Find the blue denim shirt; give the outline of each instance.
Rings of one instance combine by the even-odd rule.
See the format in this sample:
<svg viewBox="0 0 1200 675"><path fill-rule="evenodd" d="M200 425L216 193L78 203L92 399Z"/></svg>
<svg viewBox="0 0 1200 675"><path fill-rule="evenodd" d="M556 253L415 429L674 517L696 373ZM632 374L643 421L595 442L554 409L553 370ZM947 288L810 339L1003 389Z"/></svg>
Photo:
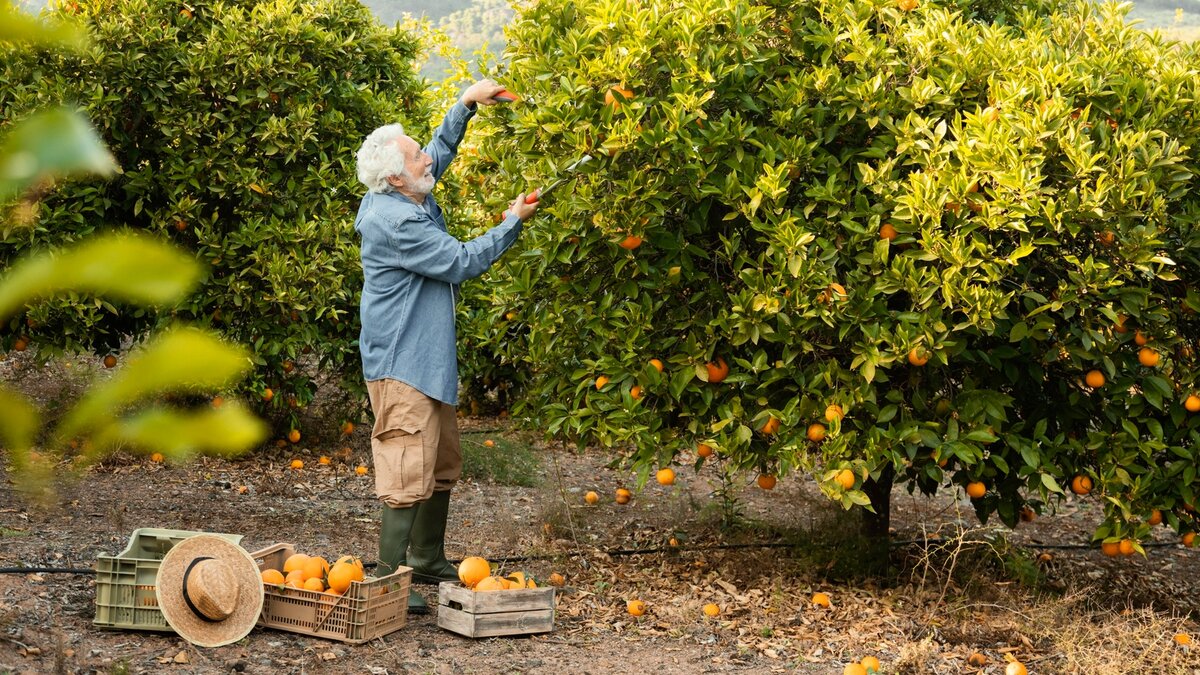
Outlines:
<svg viewBox="0 0 1200 675"><path fill-rule="evenodd" d="M479 237L465 243L448 234L442 212L431 193L420 205L396 192L380 193L368 192L363 199L354 225L361 238L361 260L365 277L360 306L362 327L359 341L365 380L394 379L410 385L431 398L455 406L458 401L458 377L456 353L455 306L459 283L481 275L515 242L521 230L521 221L513 214ZM432 175L439 180L452 160L474 112L459 102L449 111L424 151L432 157Z"/></svg>

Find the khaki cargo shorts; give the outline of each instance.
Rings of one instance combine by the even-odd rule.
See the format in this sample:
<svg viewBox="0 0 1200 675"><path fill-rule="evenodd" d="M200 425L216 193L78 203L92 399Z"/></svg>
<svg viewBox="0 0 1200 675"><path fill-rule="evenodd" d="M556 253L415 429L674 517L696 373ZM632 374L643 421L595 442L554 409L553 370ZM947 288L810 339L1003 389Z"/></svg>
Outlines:
<svg viewBox="0 0 1200 675"><path fill-rule="evenodd" d="M461 476L462 464L461 448L455 407L430 398L408 384L390 378L366 382L375 421L372 433L372 450L376 475L376 495L390 507L406 507L427 499L436 491L450 490Z"/></svg>

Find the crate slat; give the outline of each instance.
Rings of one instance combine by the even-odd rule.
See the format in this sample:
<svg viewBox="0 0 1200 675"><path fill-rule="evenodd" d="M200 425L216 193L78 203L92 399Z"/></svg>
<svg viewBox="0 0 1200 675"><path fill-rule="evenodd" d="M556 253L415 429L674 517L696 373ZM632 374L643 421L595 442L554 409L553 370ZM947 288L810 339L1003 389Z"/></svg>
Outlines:
<svg viewBox="0 0 1200 675"><path fill-rule="evenodd" d="M471 638L553 632L555 604L555 588L545 588L476 592L452 582L443 582L439 587L438 626L452 632Z"/></svg>

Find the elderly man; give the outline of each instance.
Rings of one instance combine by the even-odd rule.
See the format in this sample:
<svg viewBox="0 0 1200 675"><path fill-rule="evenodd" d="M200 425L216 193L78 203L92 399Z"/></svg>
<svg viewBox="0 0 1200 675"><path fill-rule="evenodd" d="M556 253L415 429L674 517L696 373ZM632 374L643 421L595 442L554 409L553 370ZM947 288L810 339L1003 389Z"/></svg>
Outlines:
<svg viewBox="0 0 1200 675"><path fill-rule="evenodd" d="M457 579L457 570L445 557L444 543L450 493L461 474L462 460L456 416L458 379L456 356L455 307L460 282L482 275L516 240L524 222L535 214L537 202L526 204L523 193L513 201L503 221L477 238L463 243L449 234L442 213L431 191L452 160L478 104L493 105L504 88L484 79L470 86L448 113L424 150L395 123L375 130L365 140L357 155L357 175L369 191L364 197L354 225L360 236L364 283L362 292L360 348L366 382L375 421L371 436L378 498L383 502L378 575L387 575L403 564L414 568L414 582L429 583ZM426 601L414 589L409 596L409 612L427 613Z"/></svg>

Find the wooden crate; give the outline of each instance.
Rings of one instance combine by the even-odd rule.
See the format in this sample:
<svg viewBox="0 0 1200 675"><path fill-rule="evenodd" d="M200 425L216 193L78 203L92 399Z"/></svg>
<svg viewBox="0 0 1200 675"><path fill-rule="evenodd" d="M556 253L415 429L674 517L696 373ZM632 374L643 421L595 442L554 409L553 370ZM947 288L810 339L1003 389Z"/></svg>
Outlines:
<svg viewBox="0 0 1200 675"><path fill-rule="evenodd" d="M455 582L442 582L439 587L438 627L472 638L552 632L554 624L555 591L553 587L529 589L480 592L473 591Z"/></svg>

